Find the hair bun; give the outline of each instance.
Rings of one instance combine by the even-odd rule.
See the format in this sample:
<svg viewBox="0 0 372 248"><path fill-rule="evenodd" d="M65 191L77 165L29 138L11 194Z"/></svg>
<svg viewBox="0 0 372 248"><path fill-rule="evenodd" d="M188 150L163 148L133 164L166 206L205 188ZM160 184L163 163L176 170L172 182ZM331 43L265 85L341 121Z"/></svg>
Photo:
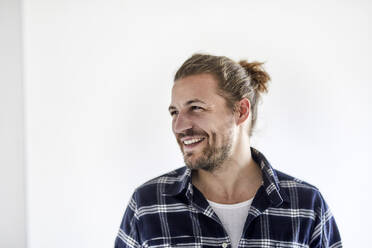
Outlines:
<svg viewBox="0 0 372 248"><path fill-rule="evenodd" d="M263 64L262 62L252 61L254 62L249 62L245 60L240 60L239 63L245 70L247 73L251 78L251 83L254 89L259 92L263 93L268 91L268 83L271 79L268 73L264 70L262 66Z"/></svg>

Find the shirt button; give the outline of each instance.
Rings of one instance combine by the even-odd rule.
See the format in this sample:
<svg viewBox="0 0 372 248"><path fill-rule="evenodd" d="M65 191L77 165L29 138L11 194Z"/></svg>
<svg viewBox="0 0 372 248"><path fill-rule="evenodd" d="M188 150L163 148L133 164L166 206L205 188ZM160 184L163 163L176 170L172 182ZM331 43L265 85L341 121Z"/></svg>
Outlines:
<svg viewBox="0 0 372 248"><path fill-rule="evenodd" d="M226 243L222 243L222 247L225 248L227 248L228 244Z"/></svg>

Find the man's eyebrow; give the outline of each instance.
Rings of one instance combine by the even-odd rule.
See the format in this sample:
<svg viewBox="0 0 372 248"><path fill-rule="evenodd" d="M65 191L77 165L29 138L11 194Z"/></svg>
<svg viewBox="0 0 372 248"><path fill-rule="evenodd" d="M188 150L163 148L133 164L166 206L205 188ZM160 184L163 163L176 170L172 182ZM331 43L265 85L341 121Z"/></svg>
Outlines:
<svg viewBox="0 0 372 248"><path fill-rule="evenodd" d="M205 102L199 99L196 98L188 101L184 104L185 106L190 105L194 103L199 103L206 104ZM170 111L174 109L176 109L176 107L171 105L172 106L169 106L168 110Z"/></svg>

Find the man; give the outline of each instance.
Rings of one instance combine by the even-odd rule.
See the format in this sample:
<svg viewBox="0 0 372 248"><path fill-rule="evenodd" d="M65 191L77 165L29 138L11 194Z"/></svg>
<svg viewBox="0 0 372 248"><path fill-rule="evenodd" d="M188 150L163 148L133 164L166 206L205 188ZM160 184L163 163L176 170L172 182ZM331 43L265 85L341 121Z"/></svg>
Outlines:
<svg viewBox="0 0 372 248"><path fill-rule="evenodd" d="M149 181L136 189L125 212L115 243L115 248L130 247L242 247L324 247L342 247L339 233L333 216L317 188L274 169L261 152L250 146L250 140L257 116L257 105L262 93L266 92L270 77L262 68L261 63L242 61L237 63L228 58L202 54L195 54L185 62L176 73L169 110L172 117L172 128L187 165Z"/></svg>

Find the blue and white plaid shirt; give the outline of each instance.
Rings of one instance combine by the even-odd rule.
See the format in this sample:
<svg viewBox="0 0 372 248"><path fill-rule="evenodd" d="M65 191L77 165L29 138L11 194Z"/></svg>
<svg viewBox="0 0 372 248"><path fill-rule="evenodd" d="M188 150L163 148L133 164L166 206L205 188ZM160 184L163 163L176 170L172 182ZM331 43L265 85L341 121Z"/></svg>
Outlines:
<svg viewBox="0 0 372 248"><path fill-rule="evenodd" d="M191 170L185 166L153 179L142 185L134 191L124 215L115 243L115 248L134 247L220 247L224 248L231 247L231 241L221 222L201 192L191 184ZM238 247L257 247L272 248L276 247L285 248L293 247L300 248L308 247L315 248L333 248L342 247L339 232L334 218L321 194L317 188L305 182L301 181L272 168L262 153L251 147L252 157L262 169L263 183L256 193L249 211Z"/></svg>

